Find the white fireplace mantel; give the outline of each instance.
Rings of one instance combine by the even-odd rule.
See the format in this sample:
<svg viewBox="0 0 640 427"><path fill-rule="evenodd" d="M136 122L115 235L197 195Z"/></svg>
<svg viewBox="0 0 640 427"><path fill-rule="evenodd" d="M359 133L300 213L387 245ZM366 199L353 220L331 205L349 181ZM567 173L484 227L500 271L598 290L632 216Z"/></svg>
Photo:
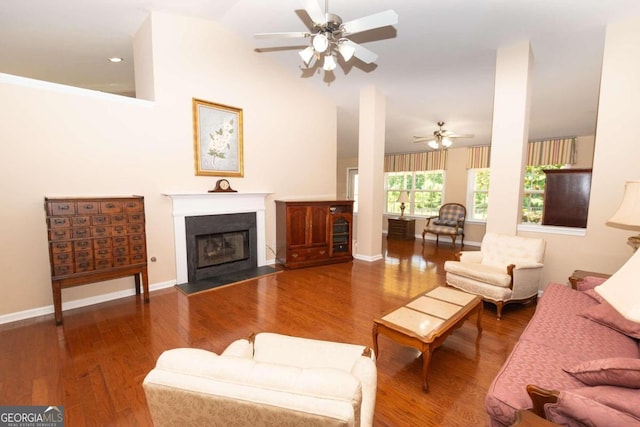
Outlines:
<svg viewBox="0 0 640 427"><path fill-rule="evenodd" d="M186 236L185 218L191 216L213 215L252 212L256 212L257 254L257 260L258 266L266 265L265 199L271 193L192 193L170 194L162 194L172 199L173 207L175 248L177 284L188 283Z"/></svg>

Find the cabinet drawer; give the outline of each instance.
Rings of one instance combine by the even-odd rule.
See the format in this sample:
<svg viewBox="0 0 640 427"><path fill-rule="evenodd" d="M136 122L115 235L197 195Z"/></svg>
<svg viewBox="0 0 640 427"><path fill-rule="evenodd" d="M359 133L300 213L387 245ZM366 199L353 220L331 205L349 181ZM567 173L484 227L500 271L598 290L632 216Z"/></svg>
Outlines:
<svg viewBox="0 0 640 427"><path fill-rule="evenodd" d="M93 260L91 259L86 259L88 260L83 260L75 263L75 271L76 273L81 272L92 271L94 268Z"/></svg>
<svg viewBox="0 0 640 427"><path fill-rule="evenodd" d="M129 214L128 217L128 222L131 223L143 223L144 221L144 214L140 213L136 213L138 214Z"/></svg>
<svg viewBox="0 0 640 427"><path fill-rule="evenodd" d="M73 228L71 231L72 238L77 239L87 238L90 237L90 229L87 227L80 227L78 228Z"/></svg>
<svg viewBox="0 0 640 427"><path fill-rule="evenodd" d="M127 227L129 235L130 234L139 234L144 233L144 224L142 223L136 223L134 224L129 224Z"/></svg>
<svg viewBox="0 0 640 427"><path fill-rule="evenodd" d="M51 250L52 254L55 254L67 252L71 252L73 248L72 242L68 241L58 241L60 242L51 243Z"/></svg>
<svg viewBox="0 0 640 427"><path fill-rule="evenodd" d="M70 252L63 252L65 253L60 253L52 254L52 258L54 265L69 264L73 263L73 254Z"/></svg>
<svg viewBox="0 0 640 427"><path fill-rule="evenodd" d="M51 241L68 240L71 238L71 229L54 229L49 231L49 240Z"/></svg>
<svg viewBox="0 0 640 427"><path fill-rule="evenodd" d="M129 256L121 256L119 257L115 257L114 260L114 266L118 267L119 266L125 266L131 264Z"/></svg>
<svg viewBox="0 0 640 427"><path fill-rule="evenodd" d="M115 215L111 215L111 223L114 224L125 224L127 221L127 215L125 214L113 214Z"/></svg>
<svg viewBox="0 0 640 427"><path fill-rule="evenodd" d="M296 262L311 260L318 260L322 259L329 258L329 251L327 247L322 247L320 248L314 248L294 250L290 252L288 257L291 261Z"/></svg>
<svg viewBox="0 0 640 427"><path fill-rule="evenodd" d="M65 215L73 215L76 213L75 204L72 202L51 202L48 206L49 210L49 214L52 216Z"/></svg>
<svg viewBox="0 0 640 427"><path fill-rule="evenodd" d="M127 236L117 236L112 238L112 245L115 249L115 247L128 246L129 240Z"/></svg>
<svg viewBox="0 0 640 427"><path fill-rule="evenodd" d="M78 251L74 251L74 258L76 263L83 261L92 260L93 256L93 251L91 250L82 250Z"/></svg>
<svg viewBox="0 0 640 427"><path fill-rule="evenodd" d="M117 247L114 247L112 250L113 257L120 257L129 255L129 247L127 246L121 246Z"/></svg>
<svg viewBox="0 0 640 427"><path fill-rule="evenodd" d="M49 224L49 228L65 228L70 226L70 217L52 217L48 219Z"/></svg>
<svg viewBox="0 0 640 427"><path fill-rule="evenodd" d="M131 264L137 264L146 262L146 256L143 254L133 254L130 256Z"/></svg>
<svg viewBox="0 0 640 427"><path fill-rule="evenodd" d="M53 265L53 275L56 276L60 276L67 275L73 273L73 264L66 264L62 265Z"/></svg>
<svg viewBox="0 0 640 427"><path fill-rule="evenodd" d="M130 250L132 254L142 254L144 257L145 253L145 245L146 244L142 243L131 244Z"/></svg>
<svg viewBox="0 0 640 427"><path fill-rule="evenodd" d="M73 227L85 227L90 225L90 217L88 216L74 216L76 217L71 217L71 223Z"/></svg>
<svg viewBox="0 0 640 427"><path fill-rule="evenodd" d="M128 200L124 201L124 212L142 212L143 210L143 204L142 200L136 199L134 200Z"/></svg>
<svg viewBox="0 0 640 427"><path fill-rule="evenodd" d="M107 225L111 223L111 217L108 215L93 215L91 221L92 225L96 226Z"/></svg>
<svg viewBox="0 0 640 427"><path fill-rule="evenodd" d="M109 214L122 212L122 202L120 201L103 201L101 202L100 203L100 212L103 213L109 213Z"/></svg>
<svg viewBox="0 0 640 427"><path fill-rule="evenodd" d="M78 201L77 205L77 209L79 214L94 214L99 213L99 203L96 201Z"/></svg>
<svg viewBox="0 0 640 427"><path fill-rule="evenodd" d="M115 225L114 227L113 225L112 235L115 236L123 236L127 234L127 225Z"/></svg>
<svg viewBox="0 0 640 427"><path fill-rule="evenodd" d="M86 250L90 250L93 248L91 240L81 240L77 241L74 241L73 246L75 251Z"/></svg>
<svg viewBox="0 0 640 427"><path fill-rule="evenodd" d="M101 249L96 249L94 252L94 257L96 261L102 259L107 259L111 260L112 254L111 248L99 248Z"/></svg>
<svg viewBox="0 0 640 427"><path fill-rule="evenodd" d="M111 244L112 244L111 238L98 238L93 240L93 247L94 249L98 249L111 248Z"/></svg>
<svg viewBox="0 0 640 427"><path fill-rule="evenodd" d="M91 236L94 237L104 237L111 236L112 232L112 227L110 226L96 226L91 228Z"/></svg>
<svg viewBox="0 0 640 427"><path fill-rule="evenodd" d="M144 244L145 243L145 239L144 234L140 234L138 235L133 235L129 236L129 239L130 245L140 244L140 243Z"/></svg>
<svg viewBox="0 0 640 427"><path fill-rule="evenodd" d="M94 263L94 268L95 270L99 270L109 268L113 267L112 266L111 258L107 258L109 259L96 259Z"/></svg>

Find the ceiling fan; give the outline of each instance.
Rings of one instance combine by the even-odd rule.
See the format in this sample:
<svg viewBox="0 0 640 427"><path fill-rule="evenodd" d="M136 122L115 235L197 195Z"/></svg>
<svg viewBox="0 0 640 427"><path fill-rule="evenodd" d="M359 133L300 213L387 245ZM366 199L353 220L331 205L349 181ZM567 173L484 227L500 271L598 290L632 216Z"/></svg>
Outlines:
<svg viewBox="0 0 640 427"><path fill-rule="evenodd" d="M368 64L372 63L377 59L378 55L347 38L348 35L397 24L398 16L394 10L388 10L343 23L339 15L328 12L328 0L325 0L325 10L323 14L316 0L300 0L313 25L309 32L255 33L255 38L311 38L313 44L298 53L308 68L314 63L314 57L318 63L322 59L322 68L326 71L333 71L337 65L336 60L338 52L346 62L355 57Z"/></svg>
<svg viewBox="0 0 640 427"><path fill-rule="evenodd" d="M453 139L462 138L471 138L475 135L471 134L456 134L449 130L442 129L446 122L440 121L436 123L439 127L439 130L434 131L432 136L414 136L414 143L427 142L430 147L434 149L446 149L452 145Z"/></svg>

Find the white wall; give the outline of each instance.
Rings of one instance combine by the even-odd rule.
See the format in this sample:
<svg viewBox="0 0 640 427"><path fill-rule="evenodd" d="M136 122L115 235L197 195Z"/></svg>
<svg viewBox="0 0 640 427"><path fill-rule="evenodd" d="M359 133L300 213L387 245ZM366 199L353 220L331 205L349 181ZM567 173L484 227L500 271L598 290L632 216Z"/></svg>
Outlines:
<svg viewBox="0 0 640 427"><path fill-rule="evenodd" d="M314 92L295 75L295 70L285 70L254 51L252 47L213 22L158 13L145 24L135 43L140 75L136 79L142 93L154 102L126 98L4 75L0 75L0 138L5 152L0 159L0 174L5 190L0 212L0 233L3 243L0 250L0 269L3 273L0 289L0 316L33 310L49 310L52 300L43 198L47 196L140 195L145 197L148 257L156 256L157 262L149 264L150 285L170 283L175 280L175 267L171 201L161 193L178 192L205 192L213 187L218 177L195 177L194 165L191 101L193 97L242 108L244 117L244 178L230 178L233 187L241 192L274 192L267 202L267 260L274 259L275 237L274 199L284 197L336 197L336 106L321 94ZM133 288L133 280L123 279L63 290L63 304L75 300Z"/></svg>

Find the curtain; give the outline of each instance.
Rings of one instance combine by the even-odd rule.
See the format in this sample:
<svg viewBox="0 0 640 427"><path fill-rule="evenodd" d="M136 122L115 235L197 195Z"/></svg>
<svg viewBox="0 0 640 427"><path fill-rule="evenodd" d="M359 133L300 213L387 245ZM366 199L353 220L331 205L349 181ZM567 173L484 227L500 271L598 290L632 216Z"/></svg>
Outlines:
<svg viewBox="0 0 640 427"><path fill-rule="evenodd" d="M468 147L467 150L466 169L488 168L490 164L490 146L477 146L473 147Z"/></svg>
<svg viewBox="0 0 640 427"><path fill-rule="evenodd" d="M397 154L386 155L384 159L384 172L396 172L440 170L446 169L447 159L447 150L437 150L437 151Z"/></svg>
<svg viewBox="0 0 640 427"><path fill-rule="evenodd" d="M558 164L574 164L576 155L575 137L569 138L534 141L528 142L527 165L532 166Z"/></svg>

